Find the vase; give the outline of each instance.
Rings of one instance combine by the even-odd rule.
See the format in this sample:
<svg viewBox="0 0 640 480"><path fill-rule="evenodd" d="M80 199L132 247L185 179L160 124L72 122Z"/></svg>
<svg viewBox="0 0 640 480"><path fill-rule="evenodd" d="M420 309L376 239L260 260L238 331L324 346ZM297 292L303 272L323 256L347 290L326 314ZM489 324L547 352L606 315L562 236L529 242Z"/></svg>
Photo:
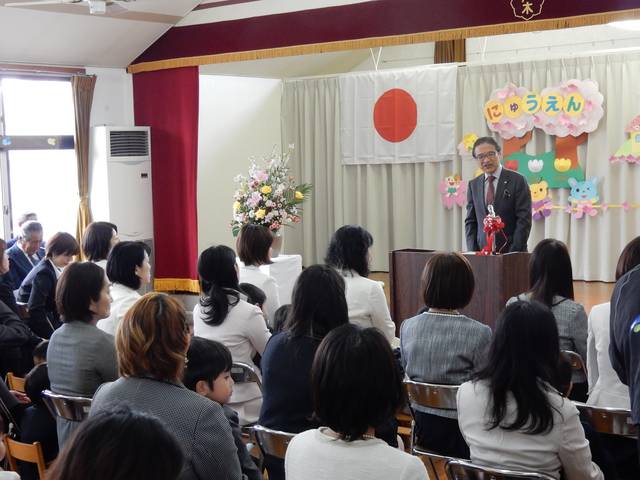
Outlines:
<svg viewBox="0 0 640 480"><path fill-rule="evenodd" d="M280 232L276 232L273 237L273 241L271 247L271 258L275 258L279 256L281 252L283 244L283 238Z"/></svg>

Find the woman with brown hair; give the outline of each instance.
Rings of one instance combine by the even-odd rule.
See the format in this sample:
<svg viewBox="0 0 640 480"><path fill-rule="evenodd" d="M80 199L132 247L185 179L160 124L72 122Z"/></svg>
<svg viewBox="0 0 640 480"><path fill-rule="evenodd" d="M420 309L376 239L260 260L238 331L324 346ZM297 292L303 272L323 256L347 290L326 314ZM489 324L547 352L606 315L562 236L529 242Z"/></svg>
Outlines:
<svg viewBox="0 0 640 480"><path fill-rule="evenodd" d="M93 399L90 417L114 404L123 403L130 405L134 410L158 417L176 437L184 451L185 461L180 480L210 479L241 479L241 472L231 428L220 405L185 388L181 382L190 340L190 335L183 306L176 300L165 294L149 292L131 307L123 319L116 333L116 346L120 378L99 388Z"/></svg>
<svg viewBox="0 0 640 480"><path fill-rule="evenodd" d="M422 274L422 296L427 309L417 316L404 321L400 331L402 363L409 378L414 381L441 384L458 385L468 380L481 366L491 339L491 331L489 327L460 313L459 310L468 305L473 295L475 284L472 269L467 259L461 253L436 253L428 262ZM459 430L455 411L428 408L412 405L416 419L416 432L420 446L444 455L469 459L469 450Z"/></svg>

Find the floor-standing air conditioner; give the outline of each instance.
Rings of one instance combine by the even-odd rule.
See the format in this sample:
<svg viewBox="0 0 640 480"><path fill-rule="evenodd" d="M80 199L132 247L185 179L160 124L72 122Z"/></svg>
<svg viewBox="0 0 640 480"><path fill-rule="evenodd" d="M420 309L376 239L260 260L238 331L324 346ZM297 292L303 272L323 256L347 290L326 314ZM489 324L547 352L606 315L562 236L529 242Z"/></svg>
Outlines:
<svg viewBox="0 0 640 480"><path fill-rule="evenodd" d="M109 221L117 225L120 240L136 240L145 242L150 246L152 253L151 257L153 266L153 219L152 194L150 127L127 127L100 126L92 128L90 176L91 180L91 205L94 221Z"/></svg>

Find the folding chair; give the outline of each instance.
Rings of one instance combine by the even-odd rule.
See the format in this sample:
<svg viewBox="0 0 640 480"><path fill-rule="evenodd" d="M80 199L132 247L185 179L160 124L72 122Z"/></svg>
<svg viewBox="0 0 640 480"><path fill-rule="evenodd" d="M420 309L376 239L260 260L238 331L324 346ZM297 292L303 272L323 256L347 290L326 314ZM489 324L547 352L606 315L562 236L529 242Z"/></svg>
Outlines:
<svg viewBox="0 0 640 480"><path fill-rule="evenodd" d="M259 448L263 456L267 455L284 460L287 448L291 440L296 434L269 429L260 425L253 425L252 430Z"/></svg>
<svg viewBox="0 0 640 480"><path fill-rule="evenodd" d="M42 392L44 402L54 417L59 417L67 420L79 422L83 421L88 415L91 405L92 399L85 397L70 396L54 393L48 390Z"/></svg>
<svg viewBox="0 0 640 480"><path fill-rule="evenodd" d="M638 427L634 425L631 419L631 411L624 409L591 406L578 402L574 402L579 411L587 417L595 430L600 433L625 437L636 440L638 437Z"/></svg>
<svg viewBox="0 0 640 480"><path fill-rule="evenodd" d="M582 372L586 377L587 373L587 370L584 362L580 354L573 351L567 350L562 350L561 353L565 355L569 361L571 365L572 371Z"/></svg>
<svg viewBox="0 0 640 480"><path fill-rule="evenodd" d="M452 460L446 464L447 477L451 480L520 480L524 479L535 480L554 480L553 477L540 473L533 473L494 468L475 464L462 460Z"/></svg>
<svg viewBox="0 0 640 480"><path fill-rule="evenodd" d="M7 434L4 438L4 443L6 447L6 457L11 470L17 472L18 470L16 460L32 463L36 464L40 480L45 480L46 470L46 466L42 449L40 442L35 442L32 444L22 443L12 439Z"/></svg>
<svg viewBox="0 0 640 480"><path fill-rule="evenodd" d="M450 462L458 459L437 454L423 450L418 447L414 447L412 453L420 459L426 467L428 474L429 480L447 480L446 465Z"/></svg>
<svg viewBox="0 0 640 480"><path fill-rule="evenodd" d="M235 383L256 383L262 392L262 385L260 377L254 368L247 364L240 362L233 362L231 369L231 375Z"/></svg>

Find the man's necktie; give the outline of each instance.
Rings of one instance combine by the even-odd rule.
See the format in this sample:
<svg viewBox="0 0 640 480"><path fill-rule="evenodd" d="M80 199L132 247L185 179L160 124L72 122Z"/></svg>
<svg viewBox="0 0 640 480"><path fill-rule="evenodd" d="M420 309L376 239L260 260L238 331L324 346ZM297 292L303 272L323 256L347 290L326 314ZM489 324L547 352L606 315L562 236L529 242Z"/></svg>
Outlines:
<svg viewBox="0 0 640 480"><path fill-rule="evenodd" d="M495 178L492 174L487 177L488 183L486 195L486 205L489 205L494 203L495 196L495 192L494 183Z"/></svg>

